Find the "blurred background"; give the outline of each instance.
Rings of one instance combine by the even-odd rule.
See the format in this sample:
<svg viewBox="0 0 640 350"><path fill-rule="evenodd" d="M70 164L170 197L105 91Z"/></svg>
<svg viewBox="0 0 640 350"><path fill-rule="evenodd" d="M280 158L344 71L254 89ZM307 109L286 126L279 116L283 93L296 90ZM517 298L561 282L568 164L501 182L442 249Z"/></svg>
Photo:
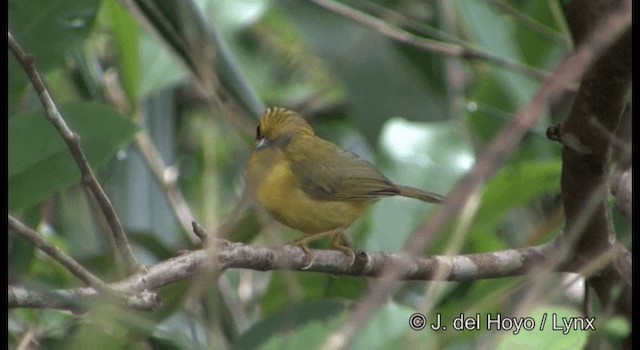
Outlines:
<svg viewBox="0 0 640 350"><path fill-rule="evenodd" d="M83 147L116 209L137 255L148 266L202 245L190 229L191 219L223 238L248 244L279 246L301 235L271 220L244 201L244 170L252 148L256 121L267 106L287 107L307 117L318 135L374 163L390 180L446 195L519 108L525 104L572 46L559 1L454 1L382 0L375 1L215 0L9 0L9 31L33 57L66 121L81 137ZM53 310L13 309L9 311L9 347L18 349L28 335L43 348L280 348L315 347L343 322L351 305L369 291L369 279L300 272L229 270L216 277L194 278L159 289L164 305L158 312L136 312L99 304L83 315ZM10 52L8 68L9 210L106 281L116 281L122 273L95 202L79 184L79 172L55 129L42 117L38 98ZM525 343L547 348L580 347L587 340L586 332L454 332L412 331L408 326L409 315L417 311L449 321L460 315L517 314L539 318L545 313L568 317L580 315L584 290L576 275L555 274L533 281L528 276L459 283L411 282L403 284L356 338L354 348L416 347L441 348L509 347ZM562 229L563 217L559 194L561 146L546 139L545 129L567 116L573 96L569 93L558 97L496 176L480 189L460 219L431 240L425 254L469 254L532 246L547 242ZM408 238L427 223L437 207L410 199L390 198L379 202L347 233L356 248L369 251L400 252ZM9 283L45 289L64 289L82 286L70 273L14 234L8 234ZM598 327L599 337L616 341L627 336L629 325L615 318ZM549 287L546 297L529 300L526 292L535 282ZM612 211L618 231L628 236L628 222ZM316 248L328 247L328 242L317 242Z"/></svg>

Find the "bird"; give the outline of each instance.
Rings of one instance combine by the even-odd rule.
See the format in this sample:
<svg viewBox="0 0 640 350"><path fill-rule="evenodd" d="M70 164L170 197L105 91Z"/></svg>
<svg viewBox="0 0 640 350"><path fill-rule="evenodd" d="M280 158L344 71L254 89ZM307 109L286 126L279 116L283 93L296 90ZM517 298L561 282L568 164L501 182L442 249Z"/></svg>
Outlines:
<svg viewBox="0 0 640 350"><path fill-rule="evenodd" d="M438 204L445 203L446 198L438 194L413 187L395 184L386 177L369 162L316 135L308 122L296 112L280 107L266 108L256 128L255 147L250 157L245 175L246 186L249 196L273 218L286 226L305 233L303 237L288 243L303 249L307 262L303 269L311 268L315 258L309 247L309 243L331 236L330 249L341 251L349 257L352 265L355 261L355 250L340 243L342 235L366 210L372 204L383 197L402 196Z"/></svg>

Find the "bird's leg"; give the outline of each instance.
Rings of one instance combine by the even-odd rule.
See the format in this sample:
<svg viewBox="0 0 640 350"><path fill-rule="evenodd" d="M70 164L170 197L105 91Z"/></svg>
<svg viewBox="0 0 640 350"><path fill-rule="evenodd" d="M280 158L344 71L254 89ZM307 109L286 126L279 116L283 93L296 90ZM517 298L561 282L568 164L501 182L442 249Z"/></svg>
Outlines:
<svg viewBox="0 0 640 350"><path fill-rule="evenodd" d="M293 241L287 244L296 246L302 249L305 253L307 260L307 264L301 270L305 270L309 269L312 265L315 259L314 255L309 248L308 245L310 243L328 236L336 235L336 233L339 237L344 229L340 228L324 232L313 234ZM331 247L334 247L333 240ZM337 248L339 250L344 251L343 249Z"/></svg>
<svg viewBox="0 0 640 350"><path fill-rule="evenodd" d="M330 247L335 250L339 250L350 257L351 263L350 261L350 266L354 264L355 260L355 253L353 249L347 246L345 246L340 244L340 239L343 232L342 230L336 233L335 233L332 239Z"/></svg>

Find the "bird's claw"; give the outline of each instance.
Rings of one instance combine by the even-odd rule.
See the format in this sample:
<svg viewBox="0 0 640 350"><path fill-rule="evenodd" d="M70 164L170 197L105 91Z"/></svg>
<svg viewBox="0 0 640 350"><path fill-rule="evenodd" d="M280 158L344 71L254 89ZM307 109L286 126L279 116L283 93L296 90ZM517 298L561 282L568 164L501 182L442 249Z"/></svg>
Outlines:
<svg viewBox="0 0 640 350"><path fill-rule="evenodd" d="M295 243L295 242L291 244L302 249L305 254L306 264L300 269L303 270L308 270L313 264L315 260L315 256L311 251L306 244L302 243Z"/></svg>

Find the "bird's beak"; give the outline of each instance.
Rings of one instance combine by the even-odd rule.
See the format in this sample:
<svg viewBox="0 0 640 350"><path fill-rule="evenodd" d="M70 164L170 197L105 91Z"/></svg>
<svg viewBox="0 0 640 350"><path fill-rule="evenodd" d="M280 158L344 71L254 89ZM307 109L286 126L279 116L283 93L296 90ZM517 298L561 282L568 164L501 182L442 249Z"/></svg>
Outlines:
<svg viewBox="0 0 640 350"><path fill-rule="evenodd" d="M267 147L269 145L268 141L264 138L261 138L256 145L256 150L260 150Z"/></svg>

